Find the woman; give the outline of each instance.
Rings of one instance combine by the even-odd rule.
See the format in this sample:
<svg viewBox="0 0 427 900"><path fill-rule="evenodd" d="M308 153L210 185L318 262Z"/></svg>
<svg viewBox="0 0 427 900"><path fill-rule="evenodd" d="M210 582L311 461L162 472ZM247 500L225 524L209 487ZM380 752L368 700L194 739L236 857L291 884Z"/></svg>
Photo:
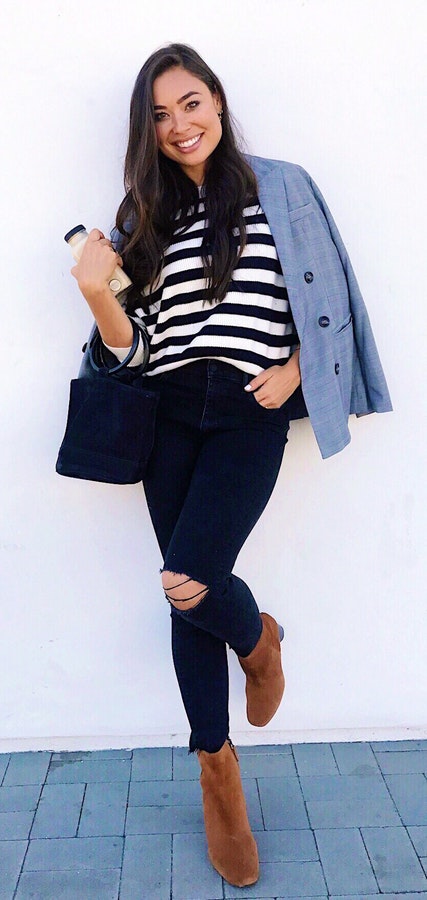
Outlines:
<svg viewBox="0 0 427 900"><path fill-rule="evenodd" d="M94 315L105 345L122 361L132 342L131 315L144 316L151 339L147 384L161 392L155 440L144 482L149 510L163 557L162 582L171 613L173 662L191 729L190 750L198 752L210 862L228 882L241 887L258 879L257 847L249 826L236 753L229 739L227 644L235 651L245 674L248 722L261 727L272 720L285 690L280 654L281 628L270 614L260 612L249 587L232 572L236 557L268 501L279 472L291 418L309 414L323 457L339 451L350 439L347 423L349 412L360 414L392 408L363 301L339 234L320 193L305 171L294 165L244 156L237 147L222 83L192 48L175 43L153 53L138 75L131 102L129 141L125 165L126 195L118 211L113 245L97 229L91 232L80 261L72 270ZM123 263L138 290L129 295L125 312L116 301L107 284L116 265ZM130 365L139 364L138 350Z"/></svg>

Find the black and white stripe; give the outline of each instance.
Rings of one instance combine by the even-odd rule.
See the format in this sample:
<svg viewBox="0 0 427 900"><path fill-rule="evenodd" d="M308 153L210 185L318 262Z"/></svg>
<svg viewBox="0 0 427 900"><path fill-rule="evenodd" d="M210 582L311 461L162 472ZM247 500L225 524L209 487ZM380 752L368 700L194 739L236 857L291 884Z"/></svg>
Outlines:
<svg viewBox="0 0 427 900"><path fill-rule="evenodd" d="M285 361L298 340L292 318L285 284L272 235L266 218L256 198L255 204L245 208L244 213L248 241L236 267L226 296L221 303L208 304L205 300L206 288L200 251L205 225L204 205L202 201L188 228L177 231L165 254L163 267L151 296L148 315L140 309L135 312L145 320L150 338L150 359L146 374L158 374L194 360L209 357L231 363L240 369L254 375L271 365ZM236 240L239 232L235 229Z"/></svg>

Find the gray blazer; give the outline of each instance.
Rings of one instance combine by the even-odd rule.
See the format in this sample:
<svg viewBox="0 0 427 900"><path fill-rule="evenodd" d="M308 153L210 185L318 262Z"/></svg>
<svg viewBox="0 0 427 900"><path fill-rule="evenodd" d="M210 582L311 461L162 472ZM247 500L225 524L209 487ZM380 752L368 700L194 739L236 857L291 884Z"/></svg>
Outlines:
<svg viewBox="0 0 427 900"><path fill-rule="evenodd" d="M305 170L295 164L252 156L245 156L258 179L259 199L270 226L283 272L293 316L300 340L301 387L290 400L291 419L308 414L323 458L327 458L344 448L351 439L348 427L348 415L354 413L359 416L375 412L391 411L392 405L365 305L344 245L331 214L318 188Z"/></svg>

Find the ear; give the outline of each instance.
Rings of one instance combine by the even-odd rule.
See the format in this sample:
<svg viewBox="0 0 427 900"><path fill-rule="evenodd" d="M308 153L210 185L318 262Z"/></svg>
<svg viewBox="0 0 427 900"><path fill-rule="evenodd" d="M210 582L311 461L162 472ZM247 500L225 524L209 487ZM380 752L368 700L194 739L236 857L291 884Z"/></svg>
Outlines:
<svg viewBox="0 0 427 900"><path fill-rule="evenodd" d="M212 96L213 96L213 99L215 107L216 112L218 113L222 111L222 103L220 95L218 92L214 92Z"/></svg>

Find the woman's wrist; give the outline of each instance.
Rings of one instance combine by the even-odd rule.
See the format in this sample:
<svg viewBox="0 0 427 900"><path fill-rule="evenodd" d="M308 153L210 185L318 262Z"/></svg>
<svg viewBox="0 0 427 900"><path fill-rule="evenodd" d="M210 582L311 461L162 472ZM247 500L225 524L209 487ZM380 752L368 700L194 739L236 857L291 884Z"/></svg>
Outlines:
<svg viewBox="0 0 427 900"><path fill-rule="evenodd" d="M296 383L296 387L300 384L301 380L300 366L299 363L300 348L298 347L292 354L289 358L285 366L288 375L290 374Z"/></svg>
<svg viewBox="0 0 427 900"><path fill-rule="evenodd" d="M79 287L89 306L97 323L103 341L107 345L125 348L132 346L133 333L132 326L126 313L107 284L92 285L83 285L79 282Z"/></svg>
<svg viewBox="0 0 427 900"><path fill-rule="evenodd" d="M99 304L103 304L110 301L110 298L116 299L115 298L107 282L93 283L95 282L85 283L78 280L78 287L91 308L95 305Z"/></svg>

